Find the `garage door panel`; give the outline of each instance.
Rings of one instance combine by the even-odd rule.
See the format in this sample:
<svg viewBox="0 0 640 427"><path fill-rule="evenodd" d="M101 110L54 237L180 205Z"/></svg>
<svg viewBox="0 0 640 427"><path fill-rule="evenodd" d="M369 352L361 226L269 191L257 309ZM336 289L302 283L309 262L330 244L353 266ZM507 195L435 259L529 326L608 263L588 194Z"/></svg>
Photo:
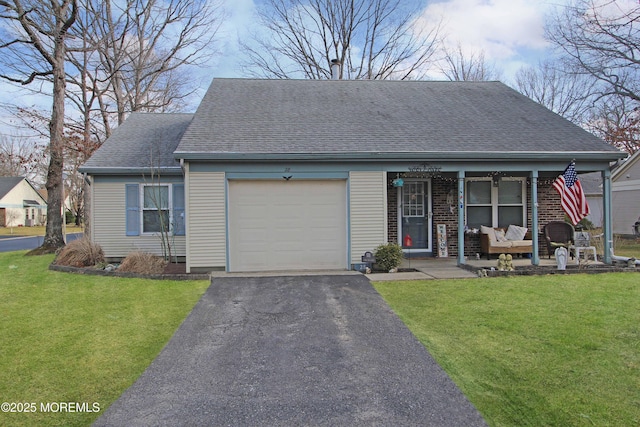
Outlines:
<svg viewBox="0 0 640 427"><path fill-rule="evenodd" d="M231 271L257 271L295 269L344 269L346 265L346 181L229 181L229 246Z"/></svg>

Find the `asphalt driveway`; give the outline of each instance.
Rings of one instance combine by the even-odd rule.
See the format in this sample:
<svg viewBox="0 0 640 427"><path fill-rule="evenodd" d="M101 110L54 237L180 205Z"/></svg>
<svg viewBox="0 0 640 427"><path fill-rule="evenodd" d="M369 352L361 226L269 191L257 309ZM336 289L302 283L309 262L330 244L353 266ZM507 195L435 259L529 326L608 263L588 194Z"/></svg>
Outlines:
<svg viewBox="0 0 640 427"><path fill-rule="evenodd" d="M362 275L335 276L216 278L168 344L143 374L96 422L97 426L205 425L210 426L350 426L354 425L433 426L485 426L481 416Z"/></svg>

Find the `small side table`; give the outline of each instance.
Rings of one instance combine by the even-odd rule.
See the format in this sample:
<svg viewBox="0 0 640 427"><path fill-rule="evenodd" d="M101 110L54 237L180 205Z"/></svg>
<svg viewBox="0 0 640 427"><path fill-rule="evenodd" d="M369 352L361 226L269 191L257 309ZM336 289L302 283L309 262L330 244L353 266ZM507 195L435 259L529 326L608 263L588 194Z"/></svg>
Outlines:
<svg viewBox="0 0 640 427"><path fill-rule="evenodd" d="M593 255L595 261L597 261L596 247L594 246L570 246L570 250L572 250L573 251L576 258L576 264L579 264L580 260L580 253L583 252L583 256L586 261L587 259L587 255L588 251L591 251Z"/></svg>

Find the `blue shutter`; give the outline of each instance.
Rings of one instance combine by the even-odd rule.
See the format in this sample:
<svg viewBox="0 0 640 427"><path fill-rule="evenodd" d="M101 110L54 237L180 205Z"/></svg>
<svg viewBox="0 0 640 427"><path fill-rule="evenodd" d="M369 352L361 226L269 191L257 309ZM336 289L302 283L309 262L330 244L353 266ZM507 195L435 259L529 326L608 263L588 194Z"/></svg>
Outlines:
<svg viewBox="0 0 640 427"><path fill-rule="evenodd" d="M173 184L173 229L174 235L185 236L185 197L184 184Z"/></svg>
<svg viewBox="0 0 640 427"><path fill-rule="evenodd" d="M139 184L126 184L126 236L136 236L140 235L140 210L139 188Z"/></svg>

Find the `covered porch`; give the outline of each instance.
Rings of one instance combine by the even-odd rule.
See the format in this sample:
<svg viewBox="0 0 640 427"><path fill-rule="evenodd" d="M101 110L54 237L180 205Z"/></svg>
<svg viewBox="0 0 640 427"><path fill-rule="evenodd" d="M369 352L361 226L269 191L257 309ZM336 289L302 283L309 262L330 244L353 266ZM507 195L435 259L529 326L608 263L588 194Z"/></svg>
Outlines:
<svg viewBox="0 0 640 427"><path fill-rule="evenodd" d="M536 266L545 264L552 252L548 251L542 234L545 225L554 221L563 221L565 217L558 192L553 188L553 183L571 162L573 158L557 159L546 153L538 153L539 158L535 160L514 157L511 162L493 160L479 163L477 159L455 162L437 161L387 168L388 240L402 246L407 258L415 259L438 257L455 259L457 265L468 264L480 252L480 226L507 228L511 224L527 228L527 239L531 240L530 254L523 258L515 257L518 262ZM603 183L602 204L604 208L602 241L604 246L600 262L611 264L612 226L611 199L611 172L608 160L595 161L585 156L576 160L576 169L580 172L596 172L601 174Z"/></svg>

